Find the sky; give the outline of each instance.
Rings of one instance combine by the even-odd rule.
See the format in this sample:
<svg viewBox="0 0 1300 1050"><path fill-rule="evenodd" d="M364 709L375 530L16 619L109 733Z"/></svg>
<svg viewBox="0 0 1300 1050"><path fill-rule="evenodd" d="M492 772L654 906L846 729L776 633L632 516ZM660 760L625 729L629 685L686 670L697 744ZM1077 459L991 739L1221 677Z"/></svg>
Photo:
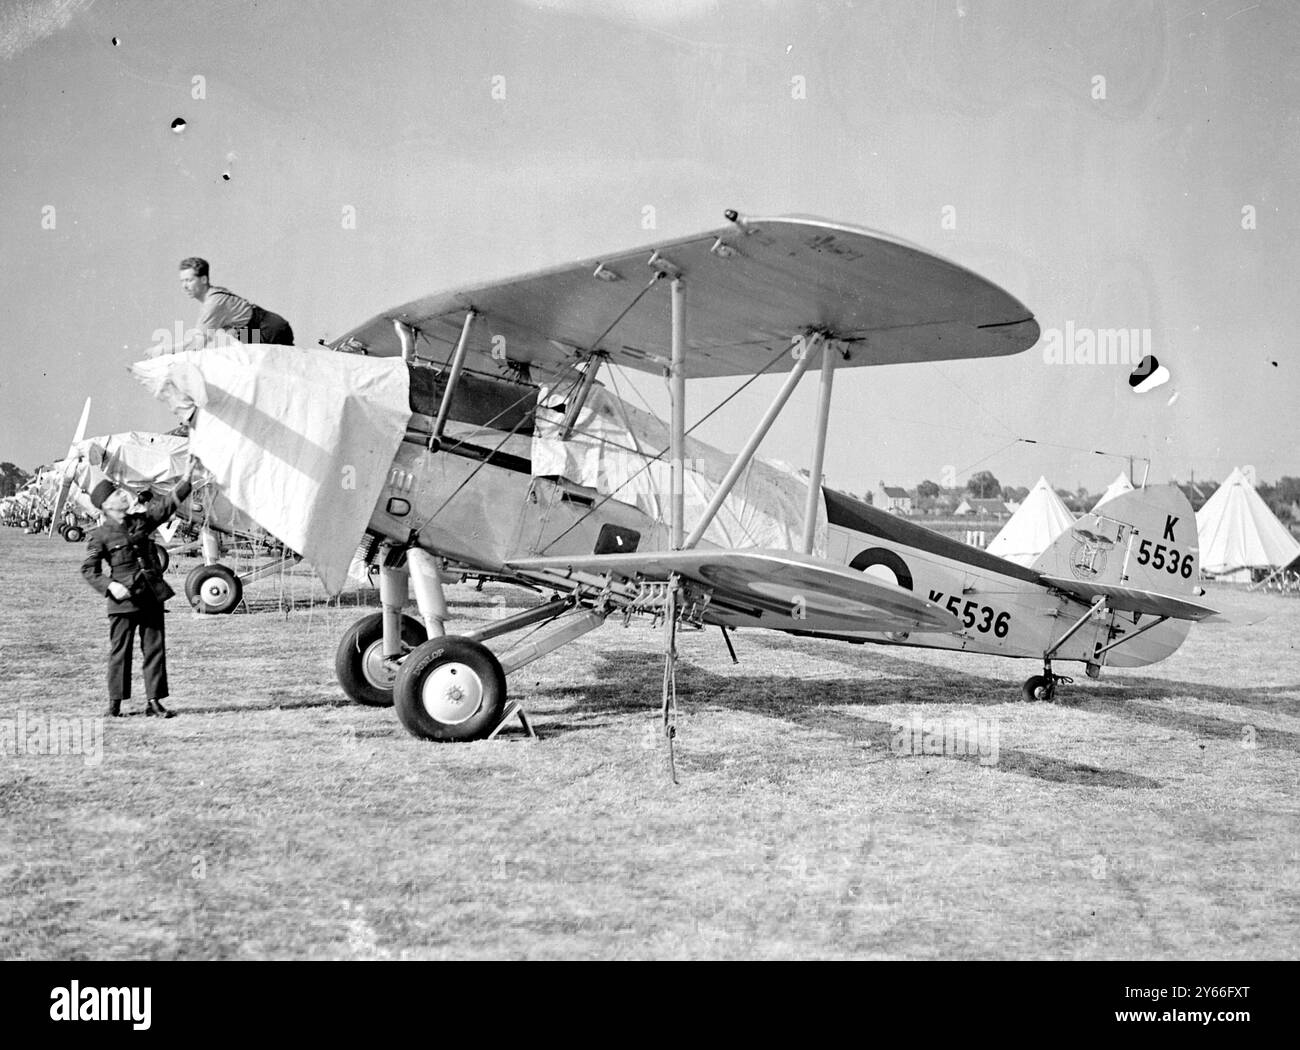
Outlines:
<svg viewBox="0 0 1300 1050"><path fill-rule="evenodd" d="M211 261L213 281L289 318L300 346L331 338L390 307L426 294L715 228L728 207L750 215L811 214L886 231L977 271L1025 302L1046 332L1135 331L1170 374L1162 387L1134 394L1129 363L1064 363L1040 346L1008 358L840 370L825 459L828 485L853 492L926 479L954 485L987 468L1005 483L1102 490L1133 456L1150 458L1150 481L1222 478L1244 463L1263 481L1300 473L1298 178L1300 154L1300 9L1294 3L980 0L520 0L157 4L146 0L8 0L0 9L0 457L28 469L63 455L86 396L93 396L89 433L168 429L174 421L125 371L163 331L193 325L198 307L179 291L177 261L198 254ZM807 467L817 379L808 375L759 454ZM696 436L736 451L782 380L763 376L706 423ZM688 423L729 394L737 380L702 380L689 385ZM643 375L634 385L662 416L669 405L663 382Z"/></svg>

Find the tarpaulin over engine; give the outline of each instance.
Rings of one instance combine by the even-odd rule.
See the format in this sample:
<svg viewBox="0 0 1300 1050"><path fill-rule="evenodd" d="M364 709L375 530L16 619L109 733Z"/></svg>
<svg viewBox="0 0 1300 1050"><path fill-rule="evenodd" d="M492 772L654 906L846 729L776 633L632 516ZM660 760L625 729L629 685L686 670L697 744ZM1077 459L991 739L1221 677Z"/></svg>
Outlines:
<svg viewBox="0 0 1300 1050"><path fill-rule="evenodd" d="M134 376L190 426L190 450L214 476L232 503L312 564L332 595L346 582L348 567L376 503L411 416L408 371L401 359L375 359L302 348L234 345L163 356L130 366Z"/></svg>

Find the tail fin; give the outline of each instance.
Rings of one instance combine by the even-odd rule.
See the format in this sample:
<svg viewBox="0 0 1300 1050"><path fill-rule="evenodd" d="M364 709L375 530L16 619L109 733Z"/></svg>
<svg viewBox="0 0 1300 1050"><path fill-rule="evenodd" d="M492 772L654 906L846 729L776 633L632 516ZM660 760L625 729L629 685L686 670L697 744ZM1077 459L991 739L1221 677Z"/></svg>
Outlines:
<svg viewBox="0 0 1300 1050"><path fill-rule="evenodd" d="M1173 596L1197 594L1199 578L1199 549L1196 519L1188 499L1175 485L1153 486L1120 495L1082 517L1056 539L1031 566L1034 570L1048 576L1077 581L1082 585L1106 585Z"/></svg>

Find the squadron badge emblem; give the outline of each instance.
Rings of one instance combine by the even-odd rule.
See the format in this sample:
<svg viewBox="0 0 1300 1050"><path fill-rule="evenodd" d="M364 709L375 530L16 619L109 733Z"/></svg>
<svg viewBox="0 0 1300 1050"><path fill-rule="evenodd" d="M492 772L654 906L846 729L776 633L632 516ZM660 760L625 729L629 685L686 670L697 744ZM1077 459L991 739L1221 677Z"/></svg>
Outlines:
<svg viewBox="0 0 1300 1050"><path fill-rule="evenodd" d="M1069 561L1071 573L1080 580L1094 580L1103 573L1109 556L1115 544L1115 540L1099 531L1095 532L1085 527L1075 527L1072 532L1075 542L1071 550Z"/></svg>

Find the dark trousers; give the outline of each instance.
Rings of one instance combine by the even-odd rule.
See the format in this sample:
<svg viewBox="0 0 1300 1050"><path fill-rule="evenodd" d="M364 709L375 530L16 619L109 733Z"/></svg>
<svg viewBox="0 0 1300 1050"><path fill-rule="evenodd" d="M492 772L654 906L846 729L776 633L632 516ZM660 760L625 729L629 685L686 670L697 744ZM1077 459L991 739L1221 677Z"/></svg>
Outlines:
<svg viewBox="0 0 1300 1050"><path fill-rule="evenodd" d="M260 327L260 344L294 346L294 335L288 322L282 317L273 313L265 312Z"/></svg>
<svg viewBox="0 0 1300 1050"><path fill-rule="evenodd" d="M294 339L292 330L286 319L275 313L255 305L249 323L249 339L243 340L254 344L293 345Z"/></svg>
<svg viewBox="0 0 1300 1050"><path fill-rule="evenodd" d="M165 650L164 609L160 602L138 611L109 616L110 644L107 677L108 696L111 701L129 699L131 695L131 676L134 639L138 628L143 654L143 671L147 699L160 700L169 697Z"/></svg>

